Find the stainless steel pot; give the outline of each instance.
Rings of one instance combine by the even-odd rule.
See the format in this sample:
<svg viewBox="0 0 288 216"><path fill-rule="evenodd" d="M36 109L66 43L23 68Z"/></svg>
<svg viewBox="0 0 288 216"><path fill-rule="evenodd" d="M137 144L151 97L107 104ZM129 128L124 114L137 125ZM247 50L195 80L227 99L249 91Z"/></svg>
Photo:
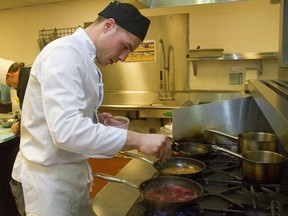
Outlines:
<svg viewBox="0 0 288 216"><path fill-rule="evenodd" d="M149 179L142 182L139 186L132 183L131 182L108 175L100 173L92 173L93 176L109 181L124 184L134 188L139 189L141 194L146 201L153 207L157 209L178 209L184 206L193 202L203 194L203 189L201 185L194 181L190 179L181 177L173 176L161 176ZM176 200L170 201L164 199L170 196L169 194L173 193L173 187L178 187L194 192L195 196L185 199L182 197ZM151 190L158 191L165 186L168 186L164 191L160 191L161 193L159 199L151 199L151 197L146 193ZM176 194L173 195L177 197Z"/></svg>
<svg viewBox="0 0 288 216"><path fill-rule="evenodd" d="M207 157L211 153L212 149L211 150L211 145L199 143L197 142L190 142L186 141L188 142L174 142L175 148L175 149L179 154L181 156L185 157L198 158L196 159Z"/></svg>
<svg viewBox="0 0 288 216"><path fill-rule="evenodd" d="M241 155L216 145L211 146L217 150L225 152L229 154L237 157L241 159L241 167L243 176L249 180L252 180L253 182L269 184L280 182L282 173L284 166L284 162L288 159L280 154L274 152L268 151L260 151L262 150L254 151L247 151L241 154Z"/></svg>
<svg viewBox="0 0 288 216"><path fill-rule="evenodd" d="M206 169L206 164L201 161L196 159L184 157L172 157L168 158L165 162L158 160L154 162L151 161L146 158L145 158L133 153L120 151L119 153L120 153L125 156L134 158L142 160L152 165L155 169L159 175L173 176L177 176L190 178L198 176Z"/></svg>
<svg viewBox="0 0 288 216"><path fill-rule="evenodd" d="M264 150L268 151L277 152L278 150L278 138L275 134L263 132L246 132L242 133L237 136L230 135L216 130L206 130L208 131L219 135L224 136L237 141L238 143L238 151L240 154L249 151Z"/></svg>

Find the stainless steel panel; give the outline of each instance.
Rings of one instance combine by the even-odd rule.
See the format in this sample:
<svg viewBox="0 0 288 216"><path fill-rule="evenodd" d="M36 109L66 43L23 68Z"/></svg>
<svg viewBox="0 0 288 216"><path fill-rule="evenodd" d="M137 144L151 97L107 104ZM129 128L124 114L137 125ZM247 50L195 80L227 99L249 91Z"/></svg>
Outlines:
<svg viewBox="0 0 288 216"><path fill-rule="evenodd" d="M169 46L173 47L173 52L170 56L170 71L175 71L175 76L176 90L184 90L187 85L188 63L186 60L186 54L188 47L188 14L176 14L174 15L157 16L149 17L151 23L145 40L155 40L156 52L156 62L119 62L116 64L110 65L106 67L99 66L102 72L105 92L105 96L111 93L108 91L148 91L156 94L157 98L160 90L160 79L161 55L160 38L165 42L166 50L167 52ZM136 96L133 100L137 100Z"/></svg>
<svg viewBox="0 0 288 216"><path fill-rule="evenodd" d="M93 199L92 208L95 213L100 216L125 216L129 210L140 194L139 190L129 187L129 186L117 183L109 182ZM116 176L117 178L121 178L131 182L139 186L141 182L152 177L155 173L154 167L150 164L144 162L137 159L132 159ZM144 156L153 162L156 158Z"/></svg>
<svg viewBox="0 0 288 216"><path fill-rule="evenodd" d="M280 63L279 61L280 66L279 71L279 79L288 79L288 43L287 39L288 35L288 0L283 0L281 1L280 10L280 36L279 41L280 41L279 45Z"/></svg>
<svg viewBox="0 0 288 216"><path fill-rule="evenodd" d="M221 101L223 100L241 98L248 95L243 91L211 91L193 90L191 91L176 91L174 100L159 100L158 94L154 92L144 91L113 91L105 92L104 101L103 99L102 107L108 107L121 108L128 107L134 108L154 106L155 107L159 106L172 107L180 107L190 105L195 105L203 103Z"/></svg>
<svg viewBox="0 0 288 216"><path fill-rule="evenodd" d="M283 67L288 68L288 43L287 39L288 35L288 0L283 0L281 1L280 12L280 66Z"/></svg>
<svg viewBox="0 0 288 216"><path fill-rule="evenodd" d="M258 105L260 107L268 121L273 128L276 134L279 138L282 145L279 145L284 149L279 149L284 152L288 152L288 135L287 131L288 125L288 82L283 80L284 81L278 80L263 80L265 81L257 80L251 80L248 87L251 93Z"/></svg>
<svg viewBox="0 0 288 216"><path fill-rule="evenodd" d="M246 97L238 99L228 100L220 102L208 103L210 104L197 105L184 108L174 109L172 121L173 121L173 138L176 140L186 139L190 137L196 133L204 133L206 129L214 129L228 133L228 134L237 135L240 133L247 131L253 131L274 132L260 109L257 105L253 97Z"/></svg>
<svg viewBox="0 0 288 216"><path fill-rule="evenodd" d="M100 108L101 111L109 112L118 110L125 111L123 110L129 111L133 110L139 112L139 117L144 118L170 118L172 117L167 115L167 112L172 112L173 109L195 105L202 104L230 99L240 98L248 96L243 91L235 92L231 92L199 91L176 93L174 100L167 100L163 101L158 99L158 95L154 93L148 92L134 93L136 92L125 92L117 91L113 92L111 91L109 95L105 95L103 103Z"/></svg>
<svg viewBox="0 0 288 216"><path fill-rule="evenodd" d="M139 114L140 118L172 118L172 110L174 109L169 109L168 107L167 109L161 108L163 109L159 108L161 109L144 109L139 111Z"/></svg>
<svg viewBox="0 0 288 216"><path fill-rule="evenodd" d="M136 0L138 1L144 5L149 8L164 7L177 6L181 6L194 5L201 4L218 3L229 2L242 1L240 0Z"/></svg>

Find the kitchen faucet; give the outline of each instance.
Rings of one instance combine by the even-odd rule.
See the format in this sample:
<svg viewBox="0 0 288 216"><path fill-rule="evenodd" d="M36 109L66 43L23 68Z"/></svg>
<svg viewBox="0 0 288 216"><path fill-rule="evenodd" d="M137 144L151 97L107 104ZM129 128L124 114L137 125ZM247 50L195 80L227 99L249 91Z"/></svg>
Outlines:
<svg viewBox="0 0 288 216"><path fill-rule="evenodd" d="M171 71L170 64L170 56L171 52L173 55L173 47L169 45L167 59L166 59L164 42L161 38L159 41L161 47L161 51L160 66L160 86L159 99L162 100L174 100L175 85L174 68Z"/></svg>

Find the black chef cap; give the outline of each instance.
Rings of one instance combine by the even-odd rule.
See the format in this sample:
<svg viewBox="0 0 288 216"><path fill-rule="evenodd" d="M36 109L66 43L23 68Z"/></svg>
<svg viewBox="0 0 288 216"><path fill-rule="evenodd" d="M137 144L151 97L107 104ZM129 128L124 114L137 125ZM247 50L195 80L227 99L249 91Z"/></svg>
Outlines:
<svg viewBox="0 0 288 216"><path fill-rule="evenodd" d="M132 5L128 3L121 3L117 1L114 1L109 4L105 9L98 14L99 15L108 19L111 18L115 19L116 24L133 34L139 38L143 41L145 37L148 30L150 24L150 20L141 14L137 8Z"/></svg>

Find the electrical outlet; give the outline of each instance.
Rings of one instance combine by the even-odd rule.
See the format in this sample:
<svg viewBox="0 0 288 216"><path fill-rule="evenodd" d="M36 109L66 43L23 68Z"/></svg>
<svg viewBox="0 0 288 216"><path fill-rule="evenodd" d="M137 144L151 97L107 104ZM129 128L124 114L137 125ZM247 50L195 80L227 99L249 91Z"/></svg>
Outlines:
<svg viewBox="0 0 288 216"><path fill-rule="evenodd" d="M243 75L244 69L241 67L231 67L233 68L229 68L229 85L242 85L243 83Z"/></svg>

